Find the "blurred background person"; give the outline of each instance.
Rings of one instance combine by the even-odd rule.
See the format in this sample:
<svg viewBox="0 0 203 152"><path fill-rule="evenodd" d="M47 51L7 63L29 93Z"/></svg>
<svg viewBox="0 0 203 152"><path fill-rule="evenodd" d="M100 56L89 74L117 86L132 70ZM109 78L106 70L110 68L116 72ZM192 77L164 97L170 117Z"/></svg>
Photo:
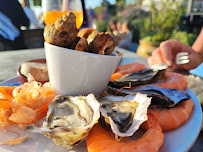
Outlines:
<svg viewBox="0 0 203 152"><path fill-rule="evenodd" d="M29 27L30 22L29 21L23 10L23 9L18 1L19 0L0 0L0 12L5 15L7 19L1 20L1 32L7 33L5 32L7 32L5 27L13 27L9 25L12 23L19 31L19 36L17 36L14 40L10 39L7 38L0 34L0 42L2 47L1 48L2 50L19 49L24 49L25 47L23 35L21 34L20 27L23 26ZM9 21L10 19L10 23ZM12 34L12 31L11 32Z"/></svg>
<svg viewBox="0 0 203 152"><path fill-rule="evenodd" d="M109 20L109 30L111 33L116 34L118 32L117 27L117 22L115 20L111 20L110 22Z"/></svg>
<svg viewBox="0 0 203 152"><path fill-rule="evenodd" d="M118 32L122 33L122 23L124 22L120 21L117 23L117 28Z"/></svg>
<svg viewBox="0 0 203 152"><path fill-rule="evenodd" d="M30 29L34 29L39 28L39 22L36 16L34 11L30 8L30 5L29 0L21 0L21 3L20 1L22 8L23 6L23 9L30 22L29 30Z"/></svg>
<svg viewBox="0 0 203 152"><path fill-rule="evenodd" d="M133 39L132 35L131 28L128 22L126 21L125 20L122 24L122 32L126 32L127 33L123 40L122 40L118 46L122 48L129 49L132 42L132 37Z"/></svg>
<svg viewBox="0 0 203 152"><path fill-rule="evenodd" d="M87 15L88 21L88 26L89 28L93 28L93 24L94 12L91 8L90 8L86 10L87 14L86 12Z"/></svg>
<svg viewBox="0 0 203 152"><path fill-rule="evenodd" d="M183 69L188 70L193 69L200 65L203 61L203 28L202 28L200 33L196 40L192 46L193 47L187 46L189 45L184 44L177 40L168 40L161 43L159 47L152 52L152 56L148 57L148 61L149 65L164 63L165 63L170 67L174 69ZM188 52L189 56L189 63L184 64L180 65L177 65L175 61L176 55L180 52Z"/></svg>

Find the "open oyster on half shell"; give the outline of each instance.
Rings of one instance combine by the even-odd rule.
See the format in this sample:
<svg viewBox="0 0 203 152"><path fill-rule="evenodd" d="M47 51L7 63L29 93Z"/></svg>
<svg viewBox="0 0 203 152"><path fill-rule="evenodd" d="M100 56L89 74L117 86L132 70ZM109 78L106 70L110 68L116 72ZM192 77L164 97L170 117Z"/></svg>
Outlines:
<svg viewBox="0 0 203 152"><path fill-rule="evenodd" d="M167 69L167 65L165 64L157 64L159 65L154 65L149 68L147 68L143 70L138 71L126 74L119 78L114 80L115 81L110 81L108 85L109 86L116 88L120 88L129 86L129 83L131 83L131 86L134 87L147 84L153 83L160 79L165 73L166 69Z"/></svg>
<svg viewBox="0 0 203 152"><path fill-rule="evenodd" d="M53 140L54 143L58 145L68 149L72 148L73 145L75 145L86 137L91 129L96 122L97 124L99 117L100 119L100 103L98 102L93 94L90 94L86 96L57 96L52 103L49 104L49 108L44 122L43 123L42 127L40 128L40 132L49 138Z"/></svg>
<svg viewBox="0 0 203 152"><path fill-rule="evenodd" d="M104 118L106 122L106 123L110 125L113 133L117 136L122 137L132 136L136 130L138 130L140 125L145 121L147 120L147 109L150 104L151 100L151 98L147 97L147 95L139 93L138 92L135 96L131 95L125 96L126 97L118 96L108 96L102 97L99 101L102 105L100 109L101 113L101 114Z"/></svg>

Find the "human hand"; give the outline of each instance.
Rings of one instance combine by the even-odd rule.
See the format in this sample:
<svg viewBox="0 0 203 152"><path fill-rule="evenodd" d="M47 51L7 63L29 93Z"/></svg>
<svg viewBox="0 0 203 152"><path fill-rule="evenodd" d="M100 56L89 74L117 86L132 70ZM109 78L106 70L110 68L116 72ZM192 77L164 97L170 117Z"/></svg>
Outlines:
<svg viewBox="0 0 203 152"><path fill-rule="evenodd" d="M175 40L169 40L162 42L159 47L152 52L152 56L148 57L148 64L151 65L156 64L165 63L170 67L174 69L183 69L188 70L196 68L198 65L202 63L202 58L200 54L196 52L189 46L180 42L181 41ZM180 65L177 65L175 61L176 55L180 52L188 52L189 56L189 63L184 64Z"/></svg>

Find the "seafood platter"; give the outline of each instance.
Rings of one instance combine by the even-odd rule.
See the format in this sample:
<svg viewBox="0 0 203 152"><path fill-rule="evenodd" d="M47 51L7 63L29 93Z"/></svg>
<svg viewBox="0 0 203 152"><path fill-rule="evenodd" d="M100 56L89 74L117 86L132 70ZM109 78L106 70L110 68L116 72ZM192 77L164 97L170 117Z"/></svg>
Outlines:
<svg viewBox="0 0 203 152"><path fill-rule="evenodd" d="M75 18L74 14L70 12L47 26L44 32L45 42L47 46L51 45L56 46L69 53L76 52L84 56L96 56L97 60L104 60L102 56L112 56L111 60L115 60L113 66L107 59L104 66L109 68L108 72L103 75L101 74L103 64L91 63L97 67L84 81L85 85L81 84L76 86L70 85L72 80L67 74L68 83L63 77L59 80L53 80L53 76L54 71L50 72L53 67L50 66L51 58L46 51L46 59L43 63L47 62L48 70L43 66L43 71L39 68L41 72L46 71L43 75L43 80L38 78L39 74L31 74L33 69L38 68L38 65L28 64L20 67L26 70L19 70L20 75L24 74L23 82L19 77L0 84L0 151L10 152L27 151L47 152L58 151L63 152L67 151L98 152L118 151L126 152L130 151L134 152L153 151L169 152L176 151L188 151L195 141L200 131L202 118L201 117L201 108L197 99L193 93L187 87L187 79L183 75L172 72L168 72L166 65L157 65L152 67L148 67L139 63L131 63L117 66L121 57L119 54L115 54L114 49L120 42L126 33L115 34L99 32L91 29L86 29L79 31L75 26ZM68 71L75 81L77 77L84 77L83 74L73 73L70 68ZM95 86L91 84L95 77L97 81L104 80ZM61 65L64 69L59 71L65 71L68 65L72 60L70 58L67 64ZM59 82L63 78L62 82L70 88L60 87L64 85ZM94 73L101 73L100 78L94 75ZM70 92L71 87L76 89ZM80 89L89 86L84 90ZM99 88L95 92L95 87ZM52 53L53 50L47 49ZM49 74L47 79L47 70ZM91 57L87 58L91 61Z"/></svg>

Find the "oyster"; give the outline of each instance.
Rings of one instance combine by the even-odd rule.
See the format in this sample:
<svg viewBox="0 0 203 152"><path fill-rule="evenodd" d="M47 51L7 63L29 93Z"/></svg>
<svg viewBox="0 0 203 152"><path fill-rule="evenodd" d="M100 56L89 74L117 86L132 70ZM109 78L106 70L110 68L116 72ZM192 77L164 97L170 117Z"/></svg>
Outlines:
<svg viewBox="0 0 203 152"><path fill-rule="evenodd" d="M41 128L40 129L42 134L52 139L55 144L62 146L68 149L72 148L72 146L76 144L85 138L95 123L97 123L99 118L100 118L100 104L96 99L93 94L89 94L88 96L57 96L52 103L49 104L49 109L46 117Z"/></svg>
<svg viewBox="0 0 203 152"><path fill-rule="evenodd" d="M105 119L106 123L110 124L112 130L114 134L121 137L132 136L142 123L147 120L147 109L150 104L151 98L149 98L145 95L139 93L134 96L130 95L124 97L120 96L108 96L102 97L99 101L102 105L100 109L101 113L101 114Z"/></svg>
<svg viewBox="0 0 203 152"><path fill-rule="evenodd" d="M131 73L125 75L113 81L110 81L108 85L115 88L120 88L128 86L130 82L132 87L133 87L141 85L153 83L160 79L165 73L167 66L164 64L159 64L161 65L157 65L150 68L146 68L146 69Z"/></svg>
<svg viewBox="0 0 203 152"><path fill-rule="evenodd" d="M123 96L130 95L135 95L135 94L140 92L144 94L147 94L148 97L152 97L151 101L151 105L149 106L153 106L156 105L156 107L163 108L167 108L175 106L178 103L185 100L189 100L191 98L184 90L172 89L168 89L155 86L145 86L133 90L125 89L120 90L117 95ZM108 87L106 91L110 94L115 94L118 90L118 89L110 87Z"/></svg>

